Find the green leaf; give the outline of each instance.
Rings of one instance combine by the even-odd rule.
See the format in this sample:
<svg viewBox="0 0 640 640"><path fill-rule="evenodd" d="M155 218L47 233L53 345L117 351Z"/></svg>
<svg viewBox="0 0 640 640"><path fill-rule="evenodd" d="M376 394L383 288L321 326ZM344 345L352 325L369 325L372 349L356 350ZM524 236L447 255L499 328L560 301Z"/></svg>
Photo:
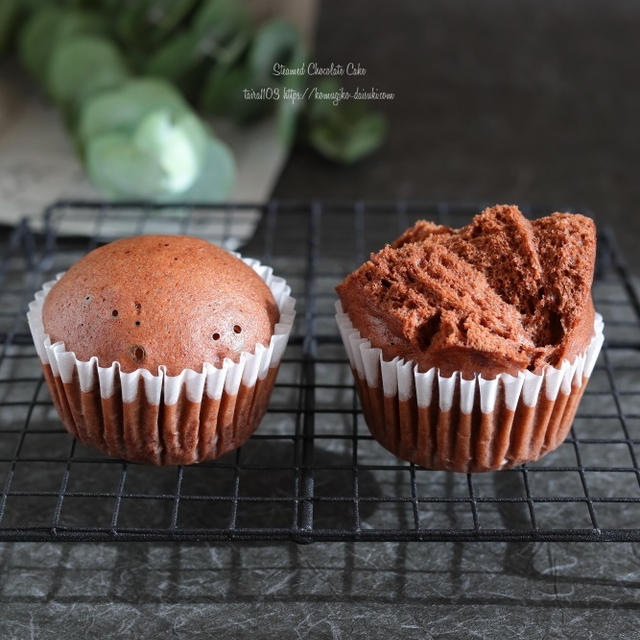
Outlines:
<svg viewBox="0 0 640 640"><path fill-rule="evenodd" d="M143 117L130 135L122 132L98 135L88 140L85 154L87 169L92 180L101 191L112 197L163 200L183 193L195 184L207 160L211 141L204 126L196 116L186 111L175 117L166 109L156 109Z"/></svg>
<svg viewBox="0 0 640 640"><path fill-rule="evenodd" d="M106 25L104 19L98 14L87 11L62 8L50 5L45 5L33 13L22 28L19 38L19 52L22 63L32 75L42 82L46 82L53 52L59 44L66 42L76 35L83 34L100 34L106 32Z"/></svg>
<svg viewBox="0 0 640 640"><path fill-rule="evenodd" d="M202 111L218 116L227 117L239 123L245 123L255 120L269 110L272 105L269 101L256 99L246 99L243 92L245 88L255 88L252 75L247 66L234 67L216 66L205 81L200 100L200 106Z"/></svg>
<svg viewBox="0 0 640 640"><path fill-rule="evenodd" d="M123 82L128 76L128 70L120 53L110 41L96 36L79 36L59 45L55 48L49 69L47 86L53 99L66 109L78 106L85 100L97 92L115 87Z"/></svg>
<svg viewBox="0 0 640 640"><path fill-rule="evenodd" d="M238 32L248 31L250 27L250 20L245 6L236 0L204 0L194 18L192 26L194 34L200 37L205 36L216 41L215 44L222 45L226 42L233 39Z"/></svg>
<svg viewBox="0 0 640 640"><path fill-rule="evenodd" d="M304 63L305 55L300 32L297 28L287 21L282 19L274 19L264 24L256 33L248 54L249 68L256 83L261 85L274 84L273 67L276 62L289 67L294 67ZM288 76L290 83L300 83L300 76Z"/></svg>
<svg viewBox="0 0 640 640"><path fill-rule="evenodd" d="M145 72L150 75L161 77L177 83L183 78L196 66L203 60L203 53L198 50L196 37L190 32L184 32L178 34L150 57L145 67Z"/></svg>
<svg viewBox="0 0 640 640"><path fill-rule="evenodd" d="M164 171L158 162L131 143L129 137L123 134L108 134L96 138L89 143L86 154L86 169L94 185L106 196L118 199L134 198L155 200L158 195L158 186L164 181Z"/></svg>
<svg viewBox="0 0 640 640"><path fill-rule="evenodd" d="M206 149L207 134L197 117L187 113L180 115L174 122L167 110L152 112L142 120L132 139L133 144L139 149L153 158L162 167L164 178L158 189L158 194L167 194L180 193L191 187L199 174Z"/></svg>
<svg viewBox="0 0 640 640"><path fill-rule="evenodd" d="M343 101L335 106L332 101L317 98L309 103L306 114L307 141L319 154L333 161L346 164L355 162L376 150L383 143L387 129L387 122L383 114L371 111L365 103ZM317 86L318 92L329 94L339 91L339 83L334 79L330 78L319 82Z"/></svg>
<svg viewBox="0 0 640 640"><path fill-rule="evenodd" d="M167 35L176 28L189 12L195 7L199 0L163 0L159 3L158 0L151 0L149 17L151 25L150 34L152 41L156 43L164 41Z"/></svg>
<svg viewBox="0 0 640 640"><path fill-rule="evenodd" d="M229 65L236 61L246 48L249 38L249 24L246 12L235 0L231 3L219 0L204 3L194 19L193 26L188 30L176 35L150 57L145 66L146 73L166 78L179 85L190 96L199 86L203 75L212 63Z"/></svg>
<svg viewBox="0 0 640 640"><path fill-rule="evenodd" d="M159 108L167 109L174 117L191 109L172 85L160 79L152 78L136 78L127 81L115 89L100 93L86 102L81 111L78 128L78 138L85 144L94 136L112 132L131 133L146 114Z"/></svg>
<svg viewBox="0 0 640 640"><path fill-rule="evenodd" d="M200 45L201 39L190 32L186 32L177 36L152 56L145 67L146 74L164 78L176 84L188 95L192 95L200 86L203 73L206 73L206 67L210 66L212 62L210 52ZM239 33L234 41L228 43L227 48L218 50L218 54L226 60L234 62L245 47L248 38L244 33Z"/></svg>
<svg viewBox="0 0 640 640"><path fill-rule="evenodd" d="M226 145L217 139L212 139L209 143L203 163L201 174L190 189L174 199L189 202L217 202L226 200L231 194L234 185L235 167L232 153Z"/></svg>
<svg viewBox="0 0 640 640"><path fill-rule="evenodd" d="M279 77L273 76L273 66L277 62L288 67L297 67L304 64L305 53L299 31L286 20L277 19L266 23L256 33L248 51L246 64L240 67L217 65L210 73L205 81L200 100L201 107L204 111L220 116L229 117L239 123L246 123L257 119L277 107L277 126L279 135L285 144L289 144L293 138L301 104L284 99L283 88L300 88L304 82L303 77L295 75ZM280 90L280 98L275 100L246 98L243 93L245 89L257 92L267 89Z"/></svg>
<svg viewBox="0 0 640 640"><path fill-rule="evenodd" d="M116 7L115 31L120 39L131 48L146 50L163 42L178 27L181 22L197 4L198 0L137 0Z"/></svg>
<svg viewBox="0 0 640 640"><path fill-rule="evenodd" d="M34 77L42 80L46 72L46 66L53 43L57 23L61 16L61 12L57 7L46 6L32 14L23 27L20 33L18 47L21 62Z"/></svg>
<svg viewBox="0 0 640 640"><path fill-rule="evenodd" d="M386 120L382 114L367 112L366 109L354 108L361 105L342 104L332 107L336 112L333 117L325 119L317 119L310 124L308 137L311 145L315 150L328 159L342 163L353 163L370 154L381 145L386 134Z"/></svg>
<svg viewBox="0 0 640 640"><path fill-rule="evenodd" d="M145 34L139 34L152 44L162 43L172 31L177 28L180 23L191 10L195 7L199 0L147 0L148 8L145 15L146 23L143 27L145 28Z"/></svg>
<svg viewBox="0 0 640 640"><path fill-rule="evenodd" d="M20 0L2 0L0 3L0 53L7 49L14 33L14 28L21 14L21 9Z"/></svg>

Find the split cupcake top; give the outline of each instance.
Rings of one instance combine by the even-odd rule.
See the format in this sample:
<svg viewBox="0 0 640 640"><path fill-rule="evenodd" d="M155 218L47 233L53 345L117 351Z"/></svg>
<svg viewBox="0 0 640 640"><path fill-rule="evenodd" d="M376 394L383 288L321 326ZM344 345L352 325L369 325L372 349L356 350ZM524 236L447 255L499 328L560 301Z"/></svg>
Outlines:
<svg viewBox="0 0 640 640"><path fill-rule="evenodd" d="M106 367L118 360L121 371L130 372L142 367L155 373L160 365L165 365L168 375L177 375L186 368L201 370L203 362L218 367L226 357L237 362L242 352L253 352L258 342L267 346L279 317L279 311L270 289L255 271L241 260L223 249L198 238L172 235L148 235L119 240L95 249L70 268L51 289L44 302L43 315L44 328L52 342L60 341L82 361L97 356L100 366Z"/></svg>
<svg viewBox="0 0 640 640"><path fill-rule="evenodd" d="M593 334L594 311L591 294L596 245L595 227L591 219L577 214L558 213L533 221L527 220L516 206L499 205L486 209L467 226L455 229L420 220L395 241L377 253L336 287L344 309L362 336L381 349L386 360L398 357L417 362L422 371L438 366L444 375L461 370L465 376L481 373L487 378L504 371L511 373L526 369L538 372L547 365L557 366L564 359L571 360L585 349Z"/></svg>

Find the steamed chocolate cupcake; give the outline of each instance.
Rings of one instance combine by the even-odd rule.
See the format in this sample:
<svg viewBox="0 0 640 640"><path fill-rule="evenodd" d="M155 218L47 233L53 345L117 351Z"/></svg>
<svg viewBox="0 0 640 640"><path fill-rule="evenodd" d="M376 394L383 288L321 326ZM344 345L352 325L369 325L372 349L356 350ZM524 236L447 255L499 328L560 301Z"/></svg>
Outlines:
<svg viewBox="0 0 640 640"><path fill-rule="evenodd" d="M65 427L78 439L111 455L138 462L157 464L187 464L218 457L244 443L257 427L264 414L293 319L293 301L285 282L254 261L245 261L208 242L192 237L155 235L122 239L94 250L69 269L57 282L47 284L30 309L29 320L50 390Z"/></svg>
<svg viewBox="0 0 640 640"><path fill-rule="evenodd" d="M566 436L601 343L601 320L595 317L591 294L596 242L593 220L580 215L557 213L530 223L515 206L496 206L481 213L467 226L457 230L420 220L392 244L381 250L337 287L342 306L338 318L354 372L367 422L375 438L398 456L426 467L464 471L491 470L534 460L559 445Z"/></svg>

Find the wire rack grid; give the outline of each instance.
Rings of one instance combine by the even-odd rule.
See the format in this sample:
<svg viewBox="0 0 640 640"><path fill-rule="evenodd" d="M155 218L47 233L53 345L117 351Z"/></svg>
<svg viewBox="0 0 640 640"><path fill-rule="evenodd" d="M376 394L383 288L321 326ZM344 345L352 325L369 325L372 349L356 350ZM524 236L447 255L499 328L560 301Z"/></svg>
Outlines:
<svg viewBox="0 0 640 640"><path fill-rule="evenodd" d="M607 340L567 441L539 462L500 472L469 475L426 470L398 460L373 441L362 418L353 382L333 318L334 285L349 271L420 217L455 226L465 223L482 207L471 205L346 202L271 202L264 205L138 205L131 203L58 202L45 211L44 233L35 235L26 222L13 230L0 246L0 540L292 540L303 543L321 540L541 541L546 540L605 541L640 541L640 470L637 459L640 442L640 302L609 230L601 229L594 295L597 309L605 316ZM157 231L197 234L224 246L237 246L236 228L259 219L258 228L241 252L260 259L289 281L298 302L298 315L267 415L255 435L242 448L214 461L190 467L154 468L115 460L83 446L64 431L50 400L25 321L25 309L37 289L92 248L121 236ZM74 229L92 222L91 237L74 237ZM554 209L530 207L524 212L534 218Z"/></svg>

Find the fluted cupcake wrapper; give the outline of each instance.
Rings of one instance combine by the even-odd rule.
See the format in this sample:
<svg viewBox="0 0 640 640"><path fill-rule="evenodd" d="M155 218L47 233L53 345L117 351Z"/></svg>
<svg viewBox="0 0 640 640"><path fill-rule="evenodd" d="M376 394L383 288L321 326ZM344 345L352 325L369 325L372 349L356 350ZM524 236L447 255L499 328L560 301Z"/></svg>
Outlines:
<svg viewBox="0 0 640 640"><path fill-rule="evenodd" d="M421 373L416 363L398 358L388 361L383 359L382 350L375 347L354 327L338 300L336 318L354 377L366 421L373 436L386 448L399 457L428 468L465 472L486 471L509 467L537 459L558 446L567 436L577 408L604 341L602 316L595 314L594 335L586 349L571 362L563 360L559 368L548 366L539 374L524 370L513 376L505 372L490 380L478 375L467 381L458 371L445 378L436 368Z"/></svg>
<svg viewBox="0 0 640 640"><path fill-rule="evenodd" d="M273 274L273 270L253 259L243 259L262 279L272 292L281 315L268 345L257 344L253 352L241 352L238 363L226 358L219 368L205 362L200 371L186 369L176 376L169 376L162 365L155 373L143 367L129 373L122 371L118 360L108 367L100 367L96 356L82 362L60 342L53 343L44 330L42 312L45 298L62 273L55 280L45 283L29 306L27 317L34 342L53 401L65 427L77 439L106 453L132 461L160 465L189 464L218 457L242 445L256 429L266 410L277 373L295 318L295 301L285 280Z"/></svg>

